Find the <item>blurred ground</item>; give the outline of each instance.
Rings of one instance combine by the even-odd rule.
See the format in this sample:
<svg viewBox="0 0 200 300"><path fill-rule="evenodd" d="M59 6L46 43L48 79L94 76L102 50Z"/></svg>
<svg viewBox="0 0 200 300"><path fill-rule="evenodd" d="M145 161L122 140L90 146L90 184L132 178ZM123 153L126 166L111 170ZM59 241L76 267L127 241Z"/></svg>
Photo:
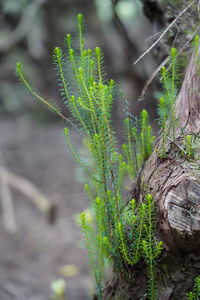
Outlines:
<svg viewBox="0 0 200 300"><path fill-rule="evenodd" d="M91 299L92 287L89 271L86 251L80 248L80 231L74 220L74 215L88 206L81 184L77 183L74 172L75 164L67 150L62 133L64 125L55 123L56 117L49 117L49 112L44 109L29 95L27 96L14 74L15 62L22 62L28 75L32 81L46 98L53 99L59 98L56 86L54 73L50 57L54 46L62 46L65 33L70 32L75 37L75 20L77 13L81 12L85 15L86 23L86 46L92 48L98 45L103 49L105 56L105 70L109 78L115 79L118 85L116 98L121 100L120 104L116 104L114 110L114 122L120 136L124 107L129 107L132 114L137 115L142 108L150 109L151 119L155 119L155 100L151 91L147 94L147 102L136 102L147 79L156 66L151 56L146 56L141 63L133 67L133 63L139 56L154 41L148 38L154 33L152 26L143 14L141 2L137 0L120 0L116 1L104 0L18 0L0 0L0 140L0 164L16 174L24 177L37 186L48 198L53 203L58 203L58 216L56 225L50 226L44 216L25 197L12 189L16 219L19 230L17 235L12 237L6 233L2 226L2 216L0 211L0 300L45 300L50 299L50 283L61 277L60 270L63 266L74 265L78 268L79 273L75 276L65 278L67 287L67 300L86 300ZM77 135L73 134L76 144L80 146L80 141ZM68 116L63 104L59 101L64 114ZM48 118L49 125L44 125Z"/></svg>
<svg viewBox="0 0 200 300"><path fill-rule="evenodd" d="M91 299L90 295L92 286L88 269L86 251L80 248L80 231L74 220L74 214L80 212L88 205L82 189L81 185L76 182L74 175L74 163L66 149L64 138L62 135L62 124L43 125L43 127L39 127L35 124L27 120L23 121L12 119L1 119L0 124L0 152L3 159L1 163L15 173L25 177L33 183L52 201L58 203L58 217L55 225L50 226L47 221L35 207L22 195L12 190L14 200L15 212L19 231L17 235L12 237L6 233L2 226L2 218L0 218L0 300L45 300L50 299L50 282L61 277L60 270L64 265L73 264L78 268L79 273L74 276L66 278L67 292L67 299L74 300L84 300ZM75 142L79 142L77 138L75 134Z"/></svg>

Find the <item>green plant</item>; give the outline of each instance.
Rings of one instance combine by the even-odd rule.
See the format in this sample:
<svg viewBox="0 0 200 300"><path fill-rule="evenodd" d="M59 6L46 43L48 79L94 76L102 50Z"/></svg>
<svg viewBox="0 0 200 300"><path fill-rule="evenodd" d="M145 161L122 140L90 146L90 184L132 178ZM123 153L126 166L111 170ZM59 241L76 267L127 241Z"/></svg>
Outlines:
<svg viewBox="0 0 200 300"><path fill-rule="evenodd" d="M193 46L195 57L195 62L199 68L199 56L198 52L199 50L199 45L200 39L199 35L196 35L193 40Z"/></svg>
<svg viewBox="0 0 200 300"><path fill-rule="evenodd" d="M194 285L193 290L188 293L187 296L188 300L199 300L200 298L200 276L197 276L194 280Z"/></svg>
<svg viewBox="0 0 200 300"><path fill-rule="evenodd" d="M186 157L187 155L188 159L194 159L195 154L194 141L194 137L191 135L188 135L184 136L183 146L184 146Z"/></svg>
<svg viewBox="0 0 200 300"><path fill-rule="evenodd" d="M183 135L184 135L184 129L179 126L177 117L176 116L175 100L177 96L179 85L181 72L179 71L181 64L178 52L176 48L171 48L170 55L170 60L168 66L164 66L161 68L160 77L163 89L163 93L158 102L158 123L160 127L161 131L161 146L158 155L162 158L167 158L167 142L170 141L172 142L172 146L178 146L181 150L181 146L177 142L176 136L176 132L177 128L182 131ZM184 136L182 155L187 155L188 159L193 159L195 155L194 138L188 134ZM194 52L195 58L195 62L197 65L199 72L199 45L200 39L198 35L196 35L193 40L193 44L192 48Z"/></svg>
<svg viewBox="0 0 200 300"><path fill-rule="evenodd" d="M63 279L59 279L54 281L51 283L51 288L52 294L51 298L55 300L66 300L65 294L66 286L65 281Z"/></svg>
<svg viewBox="0 0 200 300"><path fill-rule="evenodd" d="M134 178L137 174L143 164L148 158L151 155L155 138L152 134L152 129L149 123L149 119L148 112L144 109L140 112L140 117L138 121L133 120L130 114L124 119L124 131L126 138L125 143L121 146L126 159L128 171L130 178Z"/></svg>
<svg viewBox="0 0 200 300"><path fill-rule="evenodd" d="M142 248L145 259L147 262L148 267L149 289L149 298L153 300L158 298L158 294L157 290L156 271L155 267L156 263L156 260L160 254L162 249L162 242L155 239L155 209L153 201L153 198L151 194L146 195L146 221L144 224L144 232L145 230L144 238L142 241Z"/></svg>
<svg viewBox="0 0 200 300"><path fill-rule="evenodd" d="M103 283L106 263L113 266L114 270L123 276L127 276L124 265L133 266L141 260L146 260L149 279L149 299L157 300L155 272L156 260L161 251L161 243L155 239L155 210L152 197L149 193L142 204L132 199L127 207L123 201L124 179L127 175L131 178L136 177L142 165L152 153L154 138L150 124L147 110L142 110L138 122L134 122L129 112L124 121L124 126L126 138L120 153L117 145L116 134L112 125L112 120L111 116L114 98L115 83L113 80L107 81L103 69L103 55L100 48L90 49L85 49L82 29L83 25L83 16L78 14L79 50L74 50L71 34L66 34L65 43L67 54L58 47L53 50L53 60L57 73L58 83L63 101L67 106L71 113L73 120L66 118L55 104L39 94L30 83L25 74L20 63L16 64L16 71L19 78L29 92L60 117L80 132L93 160L92 167L87 165L71 142L69 127L64 129L65 138L72 155L88 175L89 179L85 186L85 191L91 202L92 219L84 211L80 216L80 224L85 237L85 244L88 251L91 268L96 284L96 293L99 300L103 299ZM66 75L65 69L69 70ZM175 90L174 86L170 89Z"/></svg>
<svg viewBox="0 0 200 300"><path fill-rule="evenodd" d="M158 108L158 116L159 114L158 122L161 128L162 142L161 149L159 155L164 158L166 155L166 147L167 139L171 134L174 144L176 140L175 134L177 126L177 122L175 110L175 101L177 93L178 71L179 64L177 57L177 48L171 48L170 57L171 57L170 64L171 64L169 68L166 68L164 65L161 69L161 82L163 87L164 95L159 99Z"/></svg>

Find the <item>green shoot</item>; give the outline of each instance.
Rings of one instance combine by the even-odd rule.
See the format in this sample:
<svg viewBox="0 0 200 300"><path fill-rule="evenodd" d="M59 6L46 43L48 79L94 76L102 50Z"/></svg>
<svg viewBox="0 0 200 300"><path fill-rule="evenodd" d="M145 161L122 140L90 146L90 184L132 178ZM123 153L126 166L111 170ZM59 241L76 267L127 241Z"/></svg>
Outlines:
<svg viewBox="0 0 200 300"><path fill-rule="evenodd" d="M187 135L185 136L184 137L184 146L186 153L187 157L192 160L193 159L194 159L195 154L195 150L193 144L194 143L193 140L193 136L191 135Z"/></svg>
<svg viewBox="0 0 200 300"><path fill-rule="evenodd" d="M177 48L171 48L170 55L171 58L170 63L170 67L167 69L164 65L161 69L161 82L163 86L164 94L159 100L158 107L158 113L159 117L158 119L158 123L161 129L162 141L161 148L159 153L160 157L165 158L166 156L166 147L167 139L171 134L174 144L176 139L175 133L176 135L177 122L175 108L175 100L177 95L177 91L178 73L179 63L177 57Z"/></svg>
<svg viewBox="0 0 200 300"><path fill-rule="evenodd" d="M190 300L199 300L200 298L200 276L197 276L194 280L194 285L193 290L188 293L187 295L187 299Z"/></svg>
<svg viewBox="0 0 200 300"><path fill-rule="evenodd" d="M155 222L153 196L147 195L143 203L137 204L135 200L131 200L128 206L123 200L124 196L124 181L127 176L131 179L136 178L141 168L152 152L155 137L153 136L147 110L142 110L138 122L134 122L129 112L124 121L125 140L120 154L116 137L117 135L112 125L112 111L114 100L114 94L115 84L114 80L107 80L104 73L103 54L100 48L90 49L85 49L85 43L83 33L83 17L80 13L77 18L79 41L79 51L74 47L71 35L67 34L65 38L66 52L58 47L53 48L53 61L55 68L61 97L71 114L72 120L65 117L55 104L41 96L31 85L24 72L19 62L16 67L17 75L24 86L35 98L44 104L52 111L78 130L84 138L84 142L87 147L92 163L88 165L80 155L71 141L69 129L65 127L64 132L67 145L74 159L81 167L87 175L87 181L85 185L85 192L91 203L90 217L84 212L80 214L80 224L84 237L85 247L87 248L91 269L96 285L96 293L98 300L103 300L103 289L105 274L105 267L108 262L113 267L114 271L124 275L124 264L133 266L145 259L147 264L149 280L149 291L150 299L156 299L156 274L155 270L156 260L161 251L161 244L155 240ZM166 82L167 95L163 103L165 112L160 123L165 129L162 135L167 137L168 131L166 110L172 110L172 104L175 98L175 55L174 57L173 70L170 83L165 71L163 71L163 82Z"/></svg>

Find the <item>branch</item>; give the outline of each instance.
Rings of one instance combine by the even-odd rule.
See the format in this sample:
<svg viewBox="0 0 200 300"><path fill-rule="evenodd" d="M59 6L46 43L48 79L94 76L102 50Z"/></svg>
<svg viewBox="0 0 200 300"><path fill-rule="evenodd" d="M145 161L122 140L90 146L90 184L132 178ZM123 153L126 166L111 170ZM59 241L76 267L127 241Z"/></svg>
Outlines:
<svg viewBox="0 0 200 300"><path fill-rule="evenodd" d="M144 99L145 94L149 86L153 80L157 75L160 71L163 66L170 60L170 56L167 56L163 61L154 71L148 79L145 84L142 90L141 94L138 99L138 101L143 101ZM196 34L200 28L200 26L198 26L196 30L195 30L193 34L178 52L178 57L181 54L193 39Z"/></svg>
<svg viewBox="0 0 200 300"><path fill-rule="evenodd" d="M26 36L31 28L33 24L34 19L38 12L38 11L42 5L47 1L45 0L34 0L36 1L31 1L29 5L23 10L23 13L20 21L17 27L9 34L4 38L0 39L0 52L4 52L8 50L16 44Z"/></svg>
<svg viewBox="0 0 200 300"><path fill-rule="evenodd" d="M141 55L133 64L135 65L136 64L147 54L152 50L163 37L169 30L185 12L197 1L195 0L193 0L184 10L180 12L180 13L171 23L162 33L158 39Z"/></svg>
<svg viewBox="0 0 200 300"><path fill-rule="evenodd" d="M2 215L2 219L3 225L5 229L8 233L13 234L17 233L18 229L16 223L15 217L13 204L13 200L11 192L8 185L7 178L4 173L1 177L0 188L1 203Z"/></svg>
<svg viewBox="0 0 200 300"><path fill-rule="evenodd" d="M51 223L55 221L56 208L55 204L51 204L44 194L43 194L31 183L26 179L17 175L14 174L1 165L0 168L0 179L1 183L6 181L8 185L16 189L27 197L40 211L46 215L47 215L48 219Z"/></svg>

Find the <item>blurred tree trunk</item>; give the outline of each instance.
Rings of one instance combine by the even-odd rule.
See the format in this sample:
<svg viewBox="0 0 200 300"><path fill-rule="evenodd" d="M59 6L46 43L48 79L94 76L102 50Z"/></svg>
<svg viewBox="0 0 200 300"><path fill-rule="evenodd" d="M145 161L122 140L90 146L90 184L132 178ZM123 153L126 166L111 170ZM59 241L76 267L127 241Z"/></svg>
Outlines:
<svg viewBox="0 0 200 300"><path fill-rule="evenodd" d="M161 147L161 138L157 139L155 150L144 166L131 192L131 198L134 198L138 201L143 201L144 197L147 192L151 193L154 197L157 209L158 233L164 244L164 250L157 264L157 274L159 297L160 300L174 300L187 299L187 292L192 289L194 277L200 274L200 166L199 144L197 146L198 157L195 161L190 161L186 158L177 154L180 150L179 145L183 138L180 128L184 129L184 135L192 134L196 136L198 141L200 134L200 83L199 60L200 54L198 54L198 62L195 55L192 56L188 64L179 94L176 100L176 113L179 120L179 129L176 130L176 144L169 140L167 144L167 158L163 159L158 157L159 148ZM116 275L107 285L105 292L105 299L147 299L147 276L145 264L141 263L134 267L129 280L123 279ZM152 20L159 20L159 24L167 24L166 14L171 10L160 4L168 2L164 1L143 0L145 9L149 8L148 13ZM194 19L184 19L189 24L191 21L190 28L194 26ZM166 45L169 45L169 40L165 39ZM161 53L160 56L165 56L165 53ZM187 13L191 13L192 7Z"/></svg>

